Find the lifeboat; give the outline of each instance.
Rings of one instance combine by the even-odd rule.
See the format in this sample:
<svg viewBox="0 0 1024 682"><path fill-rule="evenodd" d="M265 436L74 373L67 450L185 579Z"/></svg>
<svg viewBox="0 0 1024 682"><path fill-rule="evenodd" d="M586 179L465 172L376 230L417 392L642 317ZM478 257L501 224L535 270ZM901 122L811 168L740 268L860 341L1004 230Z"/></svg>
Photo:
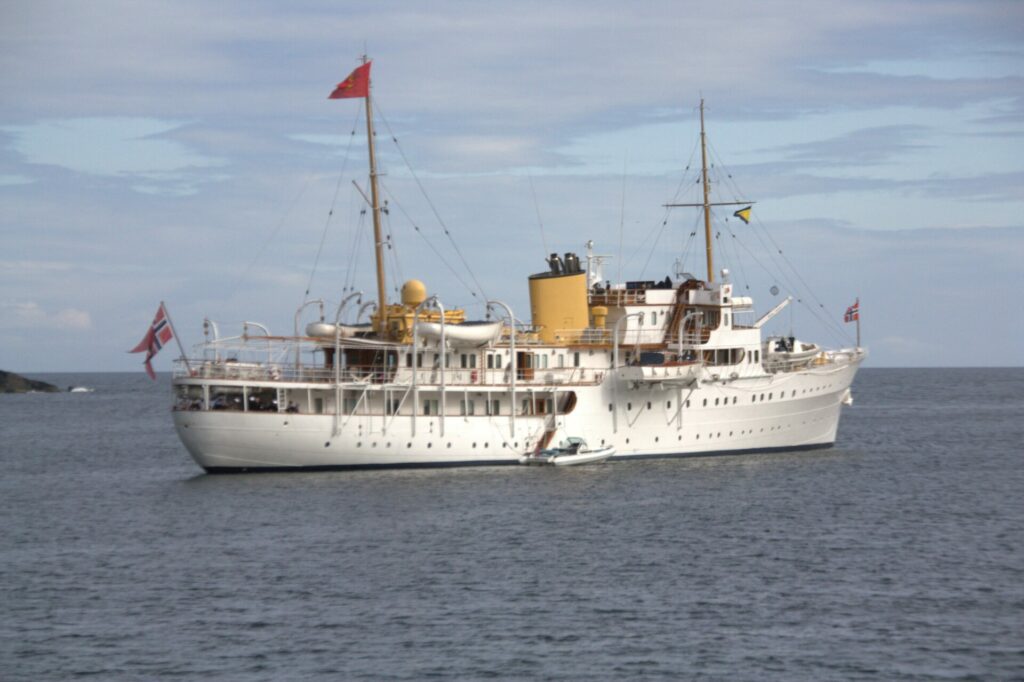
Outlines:
<svg viewBox="0 0 1024 682"><path fill-rule="evenodd" d="M340 324L336 325L331 323L323 322L314 322L306 326L306 335L312 338L333 340L337 337L344 338L350 338L361 332L367 332L372 331L372 324L368 323L353 325Z"/></svg>
<svg viewBox="0 0 1024 682"><path fill-rule="evenodd" d="M451 346L466 347L477 347L482 346L498 338L502 330L502 321L468 321L458 324L445 324L444 329L445 339ZM416 325L417 332L421 337L431 339L441 339L441 324L436 322L421 322Z"/></svg>

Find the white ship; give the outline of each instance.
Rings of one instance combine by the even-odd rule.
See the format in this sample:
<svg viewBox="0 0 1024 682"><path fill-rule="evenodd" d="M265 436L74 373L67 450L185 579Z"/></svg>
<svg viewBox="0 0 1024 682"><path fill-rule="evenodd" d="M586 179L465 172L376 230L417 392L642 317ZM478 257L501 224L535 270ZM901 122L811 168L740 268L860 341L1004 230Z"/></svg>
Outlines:
<svg viewBox="0 0 1024 682"><path fill-rule="evenodd" d="M376 245L377 303L357 306L362 297L350 294L328 319L322 301L308 301L297 311L293 336L255 335L221 338L214 323L206 322L207 340L175 365L173 422L183 443L196 462L208 472L519 464L524 456L584 437L593 449L614 448L614 460L825 448L834 444L842 405L851 402L850 386L866 352L860 346L828 350L789 337L766 338L761 329L790 299L756 318L752 298L736 294L725 270L716 282L712 259L711 208L709 193L702 102L701 127L703 202L707 268L706 282L686 275L660 281L607 282L589 243L584 261L574 254L550 255L546 271L528 277L532 323L524 325L506 303L488 301L489 322L468 323L463 310L449 309L418 280L403 283L400 302L387 301L369 88L365 95L369 149L369 197ZM319 304L320 317L299 331L309 304ZM366 323L358 320L367 307L376 308Z"/></svg>

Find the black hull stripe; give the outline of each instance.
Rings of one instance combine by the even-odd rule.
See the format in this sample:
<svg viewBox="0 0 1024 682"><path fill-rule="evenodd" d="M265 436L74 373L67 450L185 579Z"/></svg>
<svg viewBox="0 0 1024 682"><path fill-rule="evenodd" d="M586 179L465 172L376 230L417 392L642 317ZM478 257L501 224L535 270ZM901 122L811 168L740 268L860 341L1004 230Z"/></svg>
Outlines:
<svg viewBox="0 0 1024 682"><path fill-rule="evenodd" d="M343 464L300 466L293 467L283 466L275 466L203 467L208 474L275 473L289 472L302 473L306 472L414 469L449 468L477 466L498 466L519 465L518 460L484 460L441 462L376 464ZM833 448L834 442L808 445L714 451L709 452L615 455L607 461L622 461L648 459L688 458L795 452Z"/></svg>

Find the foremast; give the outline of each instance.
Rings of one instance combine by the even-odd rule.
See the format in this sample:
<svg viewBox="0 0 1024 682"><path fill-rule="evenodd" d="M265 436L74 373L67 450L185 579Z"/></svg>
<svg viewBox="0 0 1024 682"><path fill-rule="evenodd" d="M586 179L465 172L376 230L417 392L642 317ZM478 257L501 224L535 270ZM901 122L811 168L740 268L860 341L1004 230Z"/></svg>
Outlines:
<svg viewBox="0 0 1024 682"><path fill-rule="evenodd" d="M704 98L700 99L700 134L702 166L701 171L701 181L703 193L703 203L666 204L665 207L697 207L703 210L705 234L707 281L710 285L714 280L713 245L711 227L711 208L715 206L735 206L753 204L749 201L737 202L710 202L710 183L708 173L708 166L706 136L704 118Z"/></svg>

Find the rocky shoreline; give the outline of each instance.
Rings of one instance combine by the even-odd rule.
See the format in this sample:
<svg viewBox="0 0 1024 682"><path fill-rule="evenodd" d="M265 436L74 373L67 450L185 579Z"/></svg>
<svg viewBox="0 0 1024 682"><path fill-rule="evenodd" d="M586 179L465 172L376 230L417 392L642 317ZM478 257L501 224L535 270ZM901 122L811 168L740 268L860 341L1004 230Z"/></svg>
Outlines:
<svg viewBox="0 0 1024 682"><path fill-rule="evenodd" d="M45 392L52 393L61 391L57 386L45 382L29 379L17 374L0 370L0 393L18 393Z"/></svg>

